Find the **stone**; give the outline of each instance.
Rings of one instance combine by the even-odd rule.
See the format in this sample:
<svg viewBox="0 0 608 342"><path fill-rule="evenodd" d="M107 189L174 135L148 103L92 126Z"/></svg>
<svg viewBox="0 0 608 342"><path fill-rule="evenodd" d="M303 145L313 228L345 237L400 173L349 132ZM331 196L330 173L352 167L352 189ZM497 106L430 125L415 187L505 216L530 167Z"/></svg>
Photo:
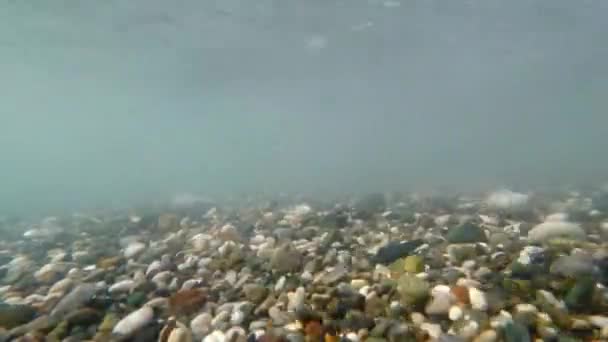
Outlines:
<svg viewBox="0 0 608 342"><path fill-rule="evenodd" d="M272 255L270 263L272 269L278 272L285 273L293 272L297 272L300 268L302 263L302 257L301 253L294 248L291 244L286 244L275 249Z"/></svg>
<svg viewBox="0 0 608 342"><path fill-rule="evenodd" d="M57 303L53 310L51 311L50 316L53 318L57 318L62 317L84 305L88 301L90 300L97 291L95 284L86 283L78 286L73 289Z"/></svg>
<svg viewBox="0 0 608 342"><path fill-rule="evenodd" d="M574 286L568 292L565 298L565 302L567 307L572 310L576 310L581 311L587 309L589 309L592 305L595 287L595 281L590 277L585 277L577 280Z"/></svg>
<svg viewBox="0 0 608 342"><path fill-rule="evenodd" d="M487 238L484 231L478 226L471 223L466 223L459 226L454 227L449 230L445 238L451 243L469 243L486 242Z"/></svg>
<svg viewBox="0 0 608 342"><path fill-rule="evenodd" d="M578 224L570 222L556 221L549 221L537 225L528 232L528 239L533 242L547 242L552 239L565 237L570 239L579 240L586 240L586 233Z"/></svg>
<svg viewBox="0 0 608 342"><path fill-rule="evenodd" d="M320 283L326 285L331 285L336 283L346 276L348 275L348 269L342 264L338 264L329 271L322 273L319 278L316 279L315 283L319 282Z"/></svg>
<svg viewBox="0 0 608 342"><path fill-rule="evenodd" d="M248 284L244 286L243 290L246 299L256 304L259 304L265 300L268 293L268 289L260 284Z"/></svg>
<svg viewBox="0 0 608 342"><path fill-rule="evenodd" d="M140 329L144 327L150 322L151 322L154 316L154 312L152 308L144 306L144 307L132 312L126 316L115 325L111 333L118 335L127 336L132 334Z"/></svg>
<svg viewBox="0 0 608 342"><path fill-rule="evenodd" d="M298 287L293 293L289 293L288 296L288 303L287 307L289 311L294 311L304 306L306 298L306 291L304 287Z"/></svg>
<svg viewBox="0 0 608 342"><path fill-rule="evenodd" d="M477 289L477 288L472 287L470 288L469 289L469 297L472 308L476 310L485 311L488 309L488 301L487 301L485 293L482 291Z"/></svg>
<svg viewBox="0 0 608 342"><path fill-rule="evenodd" d="M370 337L375 338L382 338L387 332L390 327L391 327L392 323L390 320L383 318L379 318L376 323L374 327L370 332Z"/></svg>
<svg viewBox="0 0 608 342"><path fill-rule="evenodd" d="M457 305L454 305L449 309L448 316L451 321L457 321L461 319L463 317L464 313L461 307Z"/></svg>
<svg viewBox="0 0 608 342"><path fill-rule="evenodd" d="M87 326L99 322L104 317L99 311L89 308L82 308L67 315L64 319L72 326L74 325L79 326Z"/></svg>
<svg viewBox="0 0 608 342"><path fill-rule="evenodd" d="M558 258L551 264L550 268L550 272L557 275L574 278L594 275L596 269L591 256L581 255L571 255L569 256L562 256Z"/></svg>
<svg viewBox="0 0 608 342"><path fill-rule="evenodd" d="M492 329L490 329L484 331L476 337L473 341L474 342L496 342L498 339L498 335L496 331Z"/></svg>
<svg viewBox="0 0 608 342"><path fill-rule="evenodd" d="M438 339L442 334L442 329L440 325L438 324L429 323L425 322L420 325L420 329L428 333L429 336L434 339Z"/></svg>
<svg viewBox="0 0 608 342"><path fill-rule="evenodd" d="M125 258L129 259L137 256L144 252L146 249L146 244L139 242L136 241L131 243L125 248L124 253Z"/></svg>
<svg viewBox="0 0 608 342"><path fill-rule="evenodd" d="M529 195L512 191L507 189L502 189L493 192L489 194L485 200L485 204L491 209L509 212L516 212L524 210L527 207L530 197Z"/></svg>
<svg viewBox="0 0 608 342"><path fill-rule="evenodd" d="M138 307L142 305L146 301L147 297L145 293L140 291L138 291L131 293L127 298L127 304L133 307Z"/></svg>
<svg viewBox="0 0 608 342"><path fill-rule="evenodd" d="M396 242L391 242L379 249L375 255L372 259L372 262L386 265L392 263L398 259L405 257L411 254L417 248L423 244L423 240L416 240Z"/></svg>
<svg viewBox="0 0 608 342"><path fill-rule="evenodd" d="M422 257L416 255L412 255L405 258L404 263L404 270L407 272L416 274L424 271L424 261Z"/></svg>
<svg viewBox="0 0 608 342"><path fill-rule="evenodd" d="M434 294L433 297L427 304L425 311L428 315L444 315L448 314L452 304L452 298L449 292L447 293Z"/></svg>
<svg viewBox="0 0 608 342"><path fill-rule="evenodd" d="M386 300L383 299L374 293L372 293L366 298L365 307L365 312L368 316L373 317L382 317L386 312L387 304Z"/></svg>
<svg viewBox="0 0 608 342"><path fill-rule="evenodd" d="M16 327L29 322L34 319L36 314L36 310L32 307L28 305L16 305L0 304L0 326L9 329Z"/></svg>
<svg viewBox="0 0 608 342"><path fill-rule="evenodd" d="M400 324L396 324L390 327L387 334L388 341L393 342L402 342L400 341L409 342L415 342L415 337L411 328L411 327L406 324L402 323Z"/></svg>
<svg viewBox="0 0 608 342"><path fill-rule="evenodd" d="M608 327L608 316L593 315L588 317L588 321L593 325L599 328L604 328Z"/></svg>
<svg viewBox="0 0 608 342"><path fill-rule="evenodd" d="M211 314L205 312L198 315L191 320L190 324L190 328L196 339L201 339L212 331L212 320L213 318Z"/></svg>
<svg viewBox="0 0 608 342"><path fill-rule="evenodd" d="M507 322L504 327L504 342L532 342L531 337L526 327L518 323L514 322Z"/></svg>
<svg viewBox="0 0 608 342"><path fill-rule="evenodd" d="M403 274L398 280L398 285L397 290L400 294L402 305L414 305L419 304L423 302L428 298L429 294L429 284L424 280L415 276L407 274Z"/></svg>
<svg viewBox="0 0 608 342"><path fill-rule="evenodd" d="M447 249L448 257L454 264L459 264L465 260L471 259L475 259L477 256L477 246L472 243L456 243L448 245Z"/></svg>

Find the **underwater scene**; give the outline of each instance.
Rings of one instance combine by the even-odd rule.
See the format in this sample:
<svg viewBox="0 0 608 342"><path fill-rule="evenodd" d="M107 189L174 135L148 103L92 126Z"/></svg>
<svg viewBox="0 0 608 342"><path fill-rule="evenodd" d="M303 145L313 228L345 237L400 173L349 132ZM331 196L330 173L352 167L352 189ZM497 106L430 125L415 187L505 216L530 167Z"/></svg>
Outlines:
<svg viewBox="0 0 608 342"><path fill-rule="evenodd" d="M608 2L601 0L87 0L0 0L0 342L77 341L190 342L608 342Z"/></svg>

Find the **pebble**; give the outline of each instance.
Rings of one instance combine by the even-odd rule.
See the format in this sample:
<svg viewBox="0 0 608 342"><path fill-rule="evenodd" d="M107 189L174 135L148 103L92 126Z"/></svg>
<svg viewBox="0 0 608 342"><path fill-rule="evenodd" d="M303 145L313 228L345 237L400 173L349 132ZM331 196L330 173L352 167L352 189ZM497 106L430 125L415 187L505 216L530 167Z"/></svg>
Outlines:
<svg viewBox="0 0 608 342"><path fill-rule="evenodd" d="M449 318L449 319L453 321L457 321L461 319L463 317L464 313L460 306L454 305L449 310L449 314L448 312Z"/></svg>
<svg viewBox="0 0 608 342"><path fill-rule="evenodd" d="M86 303L97 291L97 287L93 284L82 284L76 287L58 302L50 314L51 317L56 318L63 317L68 313L73 311Z"/></svg>
<svg viewBox="0 0 608 342"><path fill-rule="evenodd" d="M498 339L498 335L496 331L491 329L489 330L485 330L474 339L473 342L496 342Z"/></svg>
<svg viewBox="0 0 608 342"><path fill-rule="evenodd" d="M528 232L528 239L533 242L547 242L551 239L556 238L567 237L571 239L582 240L586 240L586 233L578 224L570 222L558 221L549 221L537 225Z"/></svg>
<svg viewBox="0 0 608 342"><path fill-rule="evenodd" d="M125 249L124 254L125 258L130 259L142 253L146 248L146 244L139 242L133 242L128 245Z"/></svg>
<svg viewBox="0 0 608 342"><path fill-rule="evenodd" d="M113 333L118 335L127 336L132 334L148 324L153 319L154 315L153 308L146 306L132 312L126 316L116 324L112 331Z"/></svg>
<svg viewBox="0 0 608 342"><path fill-rule="evenodd" d="M443 332L441 327L439 324L427 323L423 323L420 325L420 329L428 333L430 337L436 339L440 337Z"/></svg>
<svg viewBox="0 0 608 342"><path fill-rule="evenodd" d="M570 255L568 256L562 256L558 258L551 264L550 268L550 272L561 276L574 278L586 276L591 276L595 271L595 267L592 256L582 255Z"/></svg>
<svg viewBox="0 0 608 342"><path fill-rule="evenodd" d="M478 310L482 311L486 311L488 308L488 304L485 293L482 291L474 287L470 287L472 288L469 288L469 297L472 308Z"/></svg>
<svg viewBox="0 0 608 342"><path fill-rule="evenodd" d="M202 342L224 342L226 341L226 337L224 333L220 330L215 330L210 334L208 335L203 338Z"/></svg>

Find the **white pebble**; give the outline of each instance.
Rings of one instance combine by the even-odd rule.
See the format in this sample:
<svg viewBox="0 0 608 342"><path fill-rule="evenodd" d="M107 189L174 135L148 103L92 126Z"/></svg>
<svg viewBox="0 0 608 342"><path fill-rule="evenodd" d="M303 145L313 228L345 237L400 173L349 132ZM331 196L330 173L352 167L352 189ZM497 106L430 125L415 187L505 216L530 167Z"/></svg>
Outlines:
<svg viewBox="0 0 608 342"><path fill-rule="evenodd" d="M130 291L135 285L135 283L132 279L128 279L126 280L120 281L112 285L108 290L108 292L112 294L117 293L121 293Z"/></svg>
<svg viewBox="0 0 608 342"><path fill-rule="evenodd" d="M484 292L474 287L470 287L472 288L469 288L469 295L472 308L478 310L482 311L486 311L488 309L488 305L486 297Z"/></svg>
<svg viewBox="0 0 608 342"><path fill-rule="evenodd" d="M363 279L355 279L351 280L351 287L356 290L359 290L364 287L368 285L368 284L367 280Z"/></svg>
<svg viewBox="0 0 608 342"><path fill-rule="evenodd" d="M599 328L604 328L608 327L608 318L607 316L593 315L588 317L589 322L595 326Z"/></svg>
<svg viewBox="0 0 608 342"><path fill-rule="evenodd" d="M538 309L532 304L526 303L522 303L524 304L517 304L515 308L516 311L520 313L537 313L538 311Z"/></svg>
<svg viewBox="0 0 608 342"><path fill-rule="evenodd" d="M276 292L280 292L284 287L286 282L286 277L284 276L282 276L277 282L275 286L275 290Z"/></svg>
<svg viewBox="0 0 608 342"><path fill-rule="evenodd" d="M449 286L445 285L437 285L431 290L431 294L434 298L435 297L451 293L451 289Z"/></svg>
<svg viewBox="0 0 608 342"><path fill-rule="evenodd" d="M215 330L210 334L205 337L202 341L203 342L225 342L226 338L225 339L225 334L220 330Z"/></svg>
<svg viewBox="0 0 608 342"><path fill-rule="evenodd" d="M411 319L414 324L414 325L419 326L424 323L426 319L424 315L421 313L417 312L413 312L410 316Z"/></svg>
<svg viewBox="0 0 608 342"><path fill-rule="evenodd" d="M496 316L491 319L491 324L490 322L491 327L495 329L504 327L506 324L513 321L511 314L507 311L503 310L501 310L501 312Z"/></svg>
<svg viewBox="0 0 608 342"><path fill-rule="evenodd" d="M440 325L438 324L427 323L423 323L420 325L420 329L427 332L431 338L436 339L438 339L442 334L442 330Z"/></svg>
<svg viewBox="0 0 608 342"><path fill-rule="evenodd" d="M463 311L459 306L455 305L450 308L448 316L451 321L456 321L460 320L463 316Z"/></svg>
<svg viewBox="0 0 608 342"><path fill-rule="evenodd" d="M465 339L469 340L476 336L479 332L479 325L477 322L473 321L467 321L461 329L459 333L459 336L466 338Z"/></svg>
<svg viewBox="0 0 608 342"><path fill-rule="evenodd" d="M131 242L126 248L124 252L124 254L125 258L129 259L139 254L145 250L146 248L146 244L139 242Z"/></svg>
<svg viewBox="0 0 608 342"><path fill-rule="evenodd" d="M359 337L356 333L352 332L349 333L345 335L347 336L345 336L349 341L354 342L359 342Z"/></svg>
<svg viewBox="0 0 608 342"><path fill-rule="evenodd" d="M118 322L115 326L113 330L113 334L122 335L129 335L133 333L141 328L147 324L153 319L154 313L152 307L145 306L131 313Z"/></svg>

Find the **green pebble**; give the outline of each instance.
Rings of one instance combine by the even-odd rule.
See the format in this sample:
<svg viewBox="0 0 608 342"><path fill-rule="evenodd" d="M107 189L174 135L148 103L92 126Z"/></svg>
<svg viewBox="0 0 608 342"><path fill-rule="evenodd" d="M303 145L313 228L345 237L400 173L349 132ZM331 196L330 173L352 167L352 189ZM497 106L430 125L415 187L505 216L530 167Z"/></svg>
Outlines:
<svg viewBox="0 0 608 342"><path fill-rule="evenodd" d="M487 238L484 231L478 226L468 223L464 224L453 228L451 228L446 236L447 240L451 243L469 243L486 242Z"/></svg>
<svg viewBox="0 0 608 342"><path fill-rule="evenodd" d="M404 270L407 272L416 274L424 271L424 261L422 257L418 256L409 256L405 258L404 263Z"/></svg>
<svg viewBox="0 0 608 342"><path fill-rule="evenodd" d="M504 342L531 342L531 338L528 330L526 327L515 322L510 322L505 325L504 330Z"/></svg>
<svg viewBox="0 0 608 342"><path fill-rule="evenodd" d="M141 306L145 301L146 299L146 294L143 292L137 291L128 296L127 300L127 304L130 306L137 307Z"/></svg>
<svg viewBox="0 0 608 342"><path fill-rule="evenodd" d="M565 303L569 309L576 310L583 310L589 308L593 303L593 299L595 287L595 281L590 277L585 277L576 281L575 285L570 289L565 298Z"/></svg>

